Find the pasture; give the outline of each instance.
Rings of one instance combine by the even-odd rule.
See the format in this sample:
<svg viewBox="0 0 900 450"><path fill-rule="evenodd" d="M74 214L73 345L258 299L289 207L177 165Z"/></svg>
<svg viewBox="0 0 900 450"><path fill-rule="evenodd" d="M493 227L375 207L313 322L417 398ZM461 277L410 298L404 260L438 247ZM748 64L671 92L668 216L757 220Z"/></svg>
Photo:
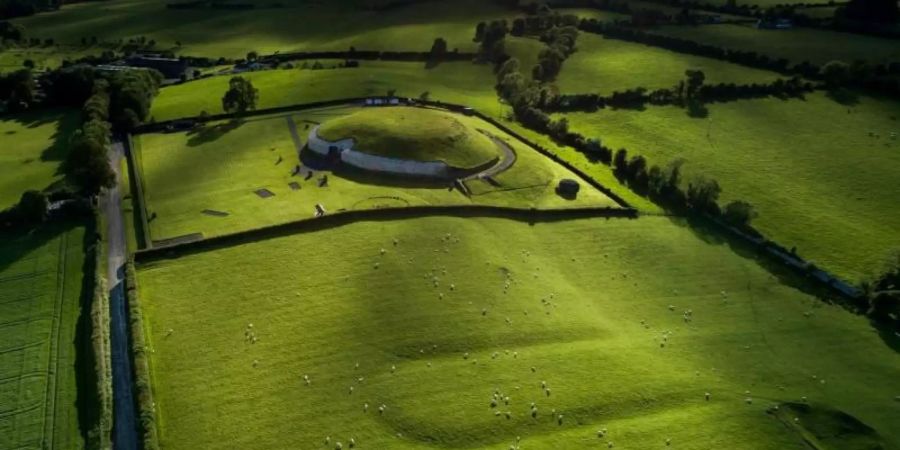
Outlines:
<svg viewBox="0 0 900 450"><path fill-rule="evenodd" d="M467 182L474 195L468 197L443 185L424 184L358 173L333 173L326 168L311 166L313 174L308 176L306 170L294 176L295 167L298 163L298 149L305 145L310 126L338 119L361 110L356 107L336 107L212 124L199 131L140 135L135 140L135 151L142 175L146 206L151 217L150 228L152 240L162 240L199 232L211 236L298 220L312 217L318 202L332 211L415 205L477 204L520 207L617 206L612 200L584 183L576 200L565 200L554 192L559 179L578 177L479 119L459 115L454 118L470 129L483 129L506 140L517 154L516 163L508 170L494 177L498 186L477 179ZM262 199L255 191L265 189L275 195ZM319 187L322 176L328 176L327 187ZM297 144L293 139L290 126L297 128Z"/></svg>
<svg viewBox="0 0 900 450"><path fill-rule="evenodd" d="M85 227L57 225L23 236L0 235L0 449L34 448L84 449L86 434L97 408L91 401L94 383L90 350L90 321L88 309L91 291L84 292Z"/></svg>
<svg viewBox="0 0 900 450"><path fill-rule="evenodd" d="M246 73L241 75L250 80L259 91L258 109L336 99L374 95L385 95L390 90L396 90L396 95L417 98L424 92L429 92L432 99L473 106L486 114L496 114L501 108L494 90L494 77L491 65L478 65L467 62L444 63L427 70L424 63L400 62L362 61L359 68L313 70L289 69ZM202 110L213 114L222 112L221 99L228 87L229 74L200 80L161 89L152 106L151 114L155 120L160 121L199 115Z"/></svg>
<svg viewBox="0 0 900 450"><path fill-rule="evenodd" d="M250 49L265 53L312 50L346 50L352 46L362 50L427 51L438 36L446 39L451 50L474 51L476 44L472 41L476 22L512 16L513 12L494 3L475 0L447 2L422 2L381 11L365 10L352 2L287 0L276 5L270 2L257 2L257 8L251 10L193 9L167 9L164 2L153 0L117 0L109 2L66 5L60 10L15 20L25 27L31 35L55 39L58 44L79 44L82 37L96 36L102 41L110 42L142 36L155 41L157 49L169 49L194 56L243 58Z"/></svg>
<svg viewBox="0 0 900 450"><path fill-rule="evenodd" d="M815 64L821 65L833 60L841 60L849 63L858 60L862 60L872 63L888 63L900 60L900 48L894 40L849 33L845 33L807 28L796 28L785 30L771 30L757 29L751 25L722 24L692 27L674 26L666 26L655 29L652 32L736 50L753 51L774 58L784 58L795 64L805 61Z"/></svg>
<svg viewBox="0 0 900 450"><path fill-rule="evenodd" d="M723 188L722 205L735 198L749 201L760 214L754 225L770 238L789 248L795 246L800 255L855 283L879 270L890 249L900 247L900 210L895 206L900 194L896 173L900 168L900 138L892 138L891 133L900 133L900 102L861 97L856 105L844 106L818 93L801 100L766 99L709 105L709 117L702 119L688 117L683 109L672 107L653 107L643 111L602 109L599 113L566 115L574 130L602 138L607 146L628 149L630 154L643 154L650 163L662 166L676 159L683 159L686 177L702 173L717 180Z"/></svg>
<svg viewBox="0 0 900 450"><path fill-rule="evenodd" d="M749 68L713 59L674 52L646 45L611 39L593 33L580 33L577 43L578 51L567 59L557 80L560 91L564 93L596 93L605 94L640 87L649 89L668 88L683 80L688 69L705 71L708 83L736 83L740 84L767 83L780 77L777 73Z"/></svg>
<svg viewBox="0 0 900 450"><path fill-rule="evenodd" d="M16 204L25 190L44 190L62 180L61 165L68 154L67 141L80 124L79 112L64 110L51 110L5 116L0 122L0 175L0 210Z"/></svg>
<svg viewBox="0 0 900 450"><path fill-rule="evenodd" d="M782 402L809 403L816 412L840 410L874 428L876 435L858 435L855 427L843 437L872 439L893 447L900 443L895 397L900 390L900 359L863 318L792 288L791 277L778 278L713 236L660 216L636 219L588 220L530 224L498 219L438 218L362 223L146 263L139 267L139 288L148 329L161 444L167 449L218 448L350 448L585 448L782 449L807 449L800 435L765 411ZM793 424L798 431L827 434L835 431L809 415Z"/></svg>

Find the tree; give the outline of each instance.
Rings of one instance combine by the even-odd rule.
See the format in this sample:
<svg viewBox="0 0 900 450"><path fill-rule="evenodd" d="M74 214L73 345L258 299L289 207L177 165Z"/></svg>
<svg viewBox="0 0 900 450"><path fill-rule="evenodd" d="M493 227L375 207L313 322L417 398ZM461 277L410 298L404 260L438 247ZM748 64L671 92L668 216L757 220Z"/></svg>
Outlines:
<svg viewBox="0 0 900 450"><path fill-rule="evenodd" d="M16 207L16 213L25 224L38 224L43 222L48 218L49 201L46 195L40 192L32 190L25 191Z"/></svg>
<svg viewBox="0 0 900 450"><path fill-rule="evenodd" d="M484 21L477 23L475 36L473 40L475 42L481 42L483 41L487 25Z"/></svg>
<svg viewBox="0 0 900 450"><path fill-rule="evenodd" d="M419 96L419 100L426 102L430 100L430 91L423 91Z"/></svg>
<svg viewBox="0 0 900 450"><path fill-rule="evenodd" d="M700 70L686 70L685 75L687 79L685 87L685 96L689 99L693 99L702 86L705 80L705 73Z"/></svg>
<svg viewBox="0 0 900 450"><path fill-rule="evenodd" d="M24 37L25 29L22 25L18 24L11 23L7 21L2 21L0 24L0 40L4 40L21 41Z"/></svg>
<svg viewBox="0 0 900 450"><path fill-rule="evenodd" d="M744 228L749 227L753 219L758 215L751 204L745 201L736 200L729 203L725 206L723 217L730 224L739 228Z"/></svg>
<svg viewBox="0 0 900 450"><path fill-rule="evenodd" d="M229 89L222 98L223 109L227 112L232 112L243 113L249 110L255 110L259 95L258 89L253 86L251 81L240 76L234 76L229 82Z"/></svg>
<svg viewBox="0 0 900 450"><path fill-rule="evenodd" d="M821 67L820 74L828 88L833 90L841 87L850 82L850 66L842 61L830 61Z"/></svg>
<svg viewBox="0 0 900 450"><path fill-rule="evenodd" d="M627 171L627 164L628 158L627 149L621 148L616 151L613 162L614 168L615 171L623 176Z"/></svg>
<svg viewBox="0 0 900 450"><path fill-rule="evenodd" d="M246 58L248 62L252 62L257 60L259 55L257 51L251 51L247 53Z"/></svg>
<svg viewBox="0 0 900 450"><path fill-rule="evenodd" d="M26 69L21 69L10 74L6 77L3 83L3 94L8 100L8 109L12 112L23 111L29 109L35 101L35 96L37 85L30 70Z"/></svg>
<svg viewBox="0 0 900 450"><path fill-rule="evenodd" d="M90 120L83 125L82 129L73 136L70 154L65 164L67 174L75 186L85 193L91 195L99 193L101 189L111 187L115 184L115 175L110 166L106 154L106 148L109 143L110 127L108 123L100 120Z"/></svg>
<svg viewBox="0 0 900 450"><path fill-rule="evenodd" d="M510 32L513 36L522 36L525 34L526 24L524 18L518 18L513 21L512 28Z"/></svg>
<svg viewBox="0 0 900 450"><path fill-rule="evenodd" d="M433 60L440 60L445 57L448 50L448 45L446 40L440 37L435 39L429 54L429 58Z"/></svg>
<svg viewBox="0 0 900 450"><path fill-rule="evenodd" d="M721 190L717 181L701 176L697 176L689 183L687 196L688 206L693 209L699 212L713 214L717 214L719 211L717 203Z"/></svg>

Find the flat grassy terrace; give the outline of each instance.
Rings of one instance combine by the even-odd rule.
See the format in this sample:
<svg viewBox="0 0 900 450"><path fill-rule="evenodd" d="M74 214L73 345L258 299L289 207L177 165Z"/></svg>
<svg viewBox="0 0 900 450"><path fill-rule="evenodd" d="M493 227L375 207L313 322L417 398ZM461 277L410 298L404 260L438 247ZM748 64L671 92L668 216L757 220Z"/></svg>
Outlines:
<svg viewBox="0 0 900 450"><path fill-rule="evenodd" d="M845 33L807 28L797 28L786 30L771 30L757 29L750 25L724 24L692 27L674 26L660 27L653 32L731 49L756 52L774 58L785 58L794 64L806 61L821 65L833 60L842 60L849 63L860 59L873 63L888 63L900 60L900 48L894 40L849 33Z"/></svg>
<svg viewBox="0 0 900 450"><path fill-rule="evenodd" d="M715 238L659 216L636 219L588 220L533 224L496 219L435 218L356 224L149 263L139 267L140 294L151 341L152 367L162 446L169 449L215 448L334 448L353 439L358 448L507 448L518 443L524 448L624 448L672 448L804 449L802 438L765 411L781 401L801 401L841 410L872 426L888 446L900 443L896 424L900 419L894 398L900 387L900 358L863 319L792 288Z"/></svg>
<svg viewBox="0 0 900 450"><path fill-rule="evenodd" d="M754 69L718 60L674 52L655 47L613 39L606 39L602 36L590 33L580 33L577 42L577 51L565 62L556 83L562 93L592 93L609 94L613 92L640 87L654 89L671 87L684 79L685 70L703 70L707 78L707 83L730 83L745 84L770 82L780 77L777 73Z"/></svg>
<svg viewBox="0 0 900 450"><path fill-rule="evenodd" d="M248 119L242 122L219 122L199 132L164 133L139 135L135 141L135 149L143 176L145 201L151 218L150 229L153 241L197 233L211 236L293 221L312 217L318 202L331 211L424 205L459 205L476 204L519 207L560 208L575 206L616 206L615 202L583 182L577 200L565 200L554 192L559 180L577 177L568 170L509 137L505 138L517 155L516 164L493 178L499 185L477 180L467 182L474 194L469 198L442 185L425 184L357 173L333 173L313 167L314 174L307 178L305 172L292 176L298 161L297 146L293 140L289 123L296 127L300 146L304 146L310 127L366 110L358 107L339 107ZM455 120L471 129L483 129L501 138L505 136L501 131L476 118L454 114ZM254 192L265 188L275 196L262 198ZM328 175L328 187L319 187L319 179ZM392 114L389 108L377 113Z"/></svg>
<svg viewBox="0 0 900 450"><path fill-rule="evenodd" d="M80 123L79 113L73 110L54 110L5 116L0 122L0 210L16 204L25 190L43 190L60 181L62 177L60 165L68 153L67 143L71 135L78 127Z"/></svg>
<svg viewBox="0 0 900 450"><path fill-rule="evenodd" d="M756 100L709 105L710 115L704 119L689 118L682 109L671 107L653 107L644 111L604 110L594 114L567 114L573 129L591 136L599 136L612 148L626 147L632 154L642 154L652 163L663 165L678 158L685 159L684 174L702 173L717 179L723 188L723 202L741 198L752 203L760 214L754 225L772 239L788 247L796 246L799 253L821 266L855 282L879 270L890 249L900 247L900 210L895 206L900 193L896 177L900 164L900 138L890 138L891 133L900 133L900 102L862 97L857 105L843 106L819 93L804 100Z"/></svg>
<svg viewBox="0 0 900 450"><path fill-rule="evenodd" d="M90 401L94 384L90 351L89 311L91 290L83 291L85 255L85 228L75 226L56 226L27 236L12 236L0 234L0 449L36 448L84 449L86 433L98 407Z"/></svg>

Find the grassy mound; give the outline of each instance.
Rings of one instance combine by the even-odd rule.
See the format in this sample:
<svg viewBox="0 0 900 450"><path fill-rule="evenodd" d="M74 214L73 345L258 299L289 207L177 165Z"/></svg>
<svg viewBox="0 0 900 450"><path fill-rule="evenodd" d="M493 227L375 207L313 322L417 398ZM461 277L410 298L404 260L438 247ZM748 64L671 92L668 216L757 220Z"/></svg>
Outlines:
<svg viewBox="0 0 900 450"><path fill-rule="evenodd" d="M353 114L324 123L318 132L322 138L334 141L353 137L356 141L356 149L368 153L388 157L421 161L442 161L454 167L467 168L478 166L499 156L496 146L490 139L453 115L442 111L407 107L363 109Z"/></svg>

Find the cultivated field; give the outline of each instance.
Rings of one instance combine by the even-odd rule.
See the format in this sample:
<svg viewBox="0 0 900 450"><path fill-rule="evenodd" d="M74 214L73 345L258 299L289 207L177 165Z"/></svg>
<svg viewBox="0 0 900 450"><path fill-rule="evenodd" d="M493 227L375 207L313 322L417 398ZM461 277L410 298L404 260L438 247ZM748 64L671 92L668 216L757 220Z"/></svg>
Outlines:
<svg viewBox="0 0 900 450"><path fill-rule="evenodd" d="M506 220L438 218L365 223L275 239L150 263L139 268L140 289L149 332L162 446L169 449L226 448L347 448L352 439L358 448L608 448L671 448L804 449L800 431L822 441L823 448L847 448L848 442L897 446L900 417L894 398L900 390L900 360L864 319L791 288L790 277L779 279L714 237L659 216L636 219L586 220L531 225ZM782 402L811 403L813 415L788 414L783 423L765 411ZM846 431L838 439L830 434L833 419L841 419ZM850 414L876 430L871 433L833 410Z"/></svg>
<svg viewBox="0 0 900 450"><path fill-rule="evenodd" d="M719 180L723 190L723 200L742 199L751 202L761 214L754 225L772 239L789 248L795 245L799 253L821 266L855 282L879 270L890 249L900 247L900 211L897 207L900 190L896 175L900 167L900 138L890 138L891 133L900 133L900 103L863 97L854 106L843 106L819 93L802 100L767 99L709 105L710 117L703 119L689 118L682 109L671 107L653 107L644 111L604 110L594 114L568 114L572 128L590 136L602 136L605 144L613 148L626 147L631 154L642 154L651 162L662 166L678 158L684 158L686 177L699 172Z"/></svg>
<svg viewBox="0 0 900 450"><path fill-rule="evenodd" d="M43 190L62 179L60 164L68 154L67 141L80 123L78 112L57 110L6 116L0 123L0 190L0 211L15 204L26 190Z"/></svg>
<svg viewBox="0 0 900 450"><path fill-rule="evenodd" d="M706 75L707 83L734 83L743 84L771 82L780 76L776 73L748 68L714 59L683 54L640 44L605 38L597 34L580 33L577 43L578 51L567 59L557 81L560 91L564 93L596 93L605 94L638 87L652 89L672 87L685 78L685 70L703 70Z"/></svg>
<svg viewBox="0 0 900 450"><path fill-rule="evenodd" d="M348 1L310 2L299 0L286 0L279 8L268 2L257 2L257 8L252 10L220 10L208 8L180 10L167 9L164 2L154 0L118 0L110 2L67 5L59 11L15 20L27 29L30 35L55 39L57 43L78 44L82 37L96 36L102 41L114 41L142 36L156 41L157 47L195 56L243 58L250 49L265 53L310 50L346 50L352 46L362 50L428 51L436 37L447 39L450 48L473 52L476 44L472 42L476 21L511 16L513 12L491 2L472 0L418 3L382 11L366 11Z"/></svg>
<svg viewBox="0 0 900 450"><path fill-rule="evenodd" d="M613 201L584 183L576 200L565 200L554 193L559 179L578 177L510 137L506 138L517 155L516 163L508 170L494 177L499 187L478 179L467 182L474 194L471 198L446 187L399 181L361 174L333 173L313 167L314 174L307 178L305 172L292 176L298 161L298 148L292 137L289 120L297 127L300 147L304 147L310 126L335 120L361 109L340 107L214 124L199 132L141 135L136 141L136 151L143 175L144 193L149 214L156 216L150 222L151 239L160 240L200 232L207 236L232 232L313 217L316 203L321 203L330 211L423 205L478 204L523 207L616 206ZM457 120L473 129L483 129L499 137L505 136L502 132L475 118L456 116ZM265 188L276 195L263 199L254 192ZM328 187L318 187L322 175L328 175ZM297 183L298 190L291 187L290 183ZM215 212L229 214L223 217Z"/></svg>
<svg viewBox="0 0 900 450"><path fill-rule="evenodd" d="M424 63L400 62L373 62L363 61L360 68L350 69L303 70L295 69L254 72L244 74L259 90L258 109L344 98L386 94L390 90L396 90L396 95L417 98L424 92L429 92L432 99L468 105L476 108L487 114L498 112L501 108L494 90L495 78L490 65L478 65L467 62L443 63L432 69L426 69ZM158 121L198 115L203 110L213 114L222 112L221 99L227 89L230 76L225 75L183 84L162 89L153 104L152 116Z"/></svg>
<svg viewBox="0 0 900 450"><path fill-rule="evenodd" d="M833 60L841 60L849 63L860 59L874 63L888 63L900 60L900 46L893 40L848 33L835 32L808 28L796 28L788 30L769 30L757 29L750 25L738 25L724 24L692 27L674 26L661 27L653 32L736 50L753 51L775 58L785 58L794 64L806 61L821 65Z"/></svg>
<svg viewBox="0 0 900 450"><path fill-rule="evenodd" d="M81 227L54 226L26 236L0 235L0 449L55 448L76 449L84 447L84 434L98 408L87 399L94 398L87 386L93 386L88 311L81 306L89 303L91 292L84 292L82 268L85 262L84 247L85 230Z"/></svg>

